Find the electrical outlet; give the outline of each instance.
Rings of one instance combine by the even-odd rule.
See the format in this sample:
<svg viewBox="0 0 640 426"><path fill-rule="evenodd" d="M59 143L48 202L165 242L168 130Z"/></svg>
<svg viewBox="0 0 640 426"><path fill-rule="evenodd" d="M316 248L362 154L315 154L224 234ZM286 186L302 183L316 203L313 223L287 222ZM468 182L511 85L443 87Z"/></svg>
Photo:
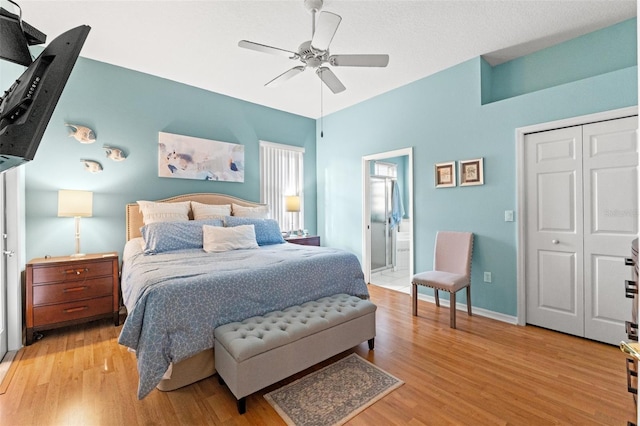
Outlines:
<svg viewBox="0 0 640 426"><path fill-rule="evenodd" d="M488 282L488 283L492 282L492 276L491 272L484 272L484 282Z"/></svg>

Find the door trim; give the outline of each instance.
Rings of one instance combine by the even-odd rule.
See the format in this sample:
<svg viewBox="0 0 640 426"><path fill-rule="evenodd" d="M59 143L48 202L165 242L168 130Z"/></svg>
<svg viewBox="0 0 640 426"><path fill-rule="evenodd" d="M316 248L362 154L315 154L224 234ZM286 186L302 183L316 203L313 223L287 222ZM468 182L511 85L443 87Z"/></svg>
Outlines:
<svg viewBox="0 0 640 426"><path fill-rule="evenodd" d="M363 156L362 159L362 210L363 214L362 219L363 232L362 245L362 264L365 282L369 284L371 275L370 259L371 255L371 243L370 197L369 166L370 161L379 160L402 156L408 156L408 163L409 167L408 176L408 189L409 197L407 210L413 222L412 226L411 243L409 249L409 272L412 277L414 270L414 254L415 217L413 209L413 147L401 149Z"/></svg>
<svg viewBox="0 0 640 426"><path fill-rule="evenodd" d="M25 178L24 167L17 167L5 172L6 191L5 196L7 201L5 205L6 225L8 230L13 228L14 232L8 234L7 247L14 251L15 255L7 259L7 293L6 297L7 305L7 327L8 351L14 351L20 349L23 341L22 300L22 274L26 263L25 234Z"/></svg>
<svg viewBox="0 0 640 426"><path fill-rule="evenodd" d="M526 220L525 158L524 140L526 134L557 129L565 127L583 125L595 122L617 119L631 116L638 115L638 106L634 106L613 110L580 116L518 128L515 129L516 151L517 204L518 208L517 217L518 222L516 239L517 243L517 325L526 325L526 252L524 238L526 234L525 226Z"/></svg>

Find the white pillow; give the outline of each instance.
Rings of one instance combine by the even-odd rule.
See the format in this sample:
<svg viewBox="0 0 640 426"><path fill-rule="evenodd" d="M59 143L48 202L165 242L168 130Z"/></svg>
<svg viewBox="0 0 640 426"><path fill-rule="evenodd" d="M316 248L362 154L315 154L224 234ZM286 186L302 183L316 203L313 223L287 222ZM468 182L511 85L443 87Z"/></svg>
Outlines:
<svg viewBox="0 0 640 426"><path fill-rule="evenodd" d="M231 204L221 205L213 205L200 203L192 201L191 204L191 208L194 216L194 220L209 219L214 219L223 218L231 215Z"/></svg>
<svg viewBox="0 0 640 426"><path fill-rule="evenodd" d="M222 252L239 249L255 249L259 247L256 240L254 225L243 225L229 228L203 225L203 249L207 252Z"/></svg>
<svg viewBox="0 0 640 426"><path fill-rule="evenodd" d="M247 207L232 203L233 216L241 217L256 218L260 218L264 219L269 218L269 210L268 206Z"/></svg>
<svg viewBox="0 0 640 426"><path fill-rule="evenodd" d="M162 203L147 201L137 201L140 209L143 215L143 221L145 225L158 222L186 221L190 220L188 216L190 208L190 201L172 203L170 202Z"/></svg>

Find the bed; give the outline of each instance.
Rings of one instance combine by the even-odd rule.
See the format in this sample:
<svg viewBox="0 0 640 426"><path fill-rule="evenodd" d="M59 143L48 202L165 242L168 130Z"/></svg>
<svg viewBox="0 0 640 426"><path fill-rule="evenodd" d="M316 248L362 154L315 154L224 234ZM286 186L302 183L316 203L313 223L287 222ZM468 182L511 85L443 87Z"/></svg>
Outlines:
<svg viewBox="0 0 640 426"><path fill-rule="evenodd" d="M355 255L344 250L284 243L280 234L278 243L261 244L258 248L210 252L194 247L173 249L151 254L147 253L150 237L138 203L126 205L126 243L123 253L121 284L123 298L128 314L118 341L136 352L139 377L138 398L142 399L156 387L164 391L173 390L215 374L213 351L214 342L213 331L218 326L339 293L368 298L368 292L359 261ZM222 206L231 205L238 209L264 208L264 205L221 194L200 193L188 194L157 201L155 203L191 203L194 209L197 205ZM256 242L265 236L257 232L262 219L245 219L226 216L223 227L255 220ZM194 220L194 210L189 209L189 223L158 225L162 227L185 226L201 228L200 220ZM141 235L141 227L145 232L145 240Z"/></svg>

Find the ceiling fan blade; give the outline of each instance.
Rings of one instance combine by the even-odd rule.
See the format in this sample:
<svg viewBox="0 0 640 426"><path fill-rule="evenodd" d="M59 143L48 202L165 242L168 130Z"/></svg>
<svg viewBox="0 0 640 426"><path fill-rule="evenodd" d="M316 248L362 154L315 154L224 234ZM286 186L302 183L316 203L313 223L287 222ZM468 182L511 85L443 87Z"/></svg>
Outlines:
<svg viewBox="0 0 640 426"><path fill-rule="evenodd" d="M278 48L257 43L245 40L238 41L238 46L244 48L260 52L282 56L284 56L293 59L298 58L298 53Z"/></svg>
<svg viewBox="0 0 640 426"><path fill-rule="evenodd" d="M340 16L330 12L323 11L319 14L315 30L311 42L312 48L319 51L327 51L332 40L342 19Z"/></svg>
<svg viewBox="0 0 640 426"><path fill-rule="evenodd" d="M305 67L303 66L296 66L283 73L265 84L265 87L277 87L282 83L294 77L303 71L304 71Z"/></svg>
<svg viewBox="0 0 640 426"><path fill-rule="evenodd" d="M330 90L335 94L339 93L347 89L346 88L329 68L325 67L321 67L316 70L316 73L319 77Z"/></svg>
<svg viewBox="0 0 640 426"><path fill-rule="evenodd" d="M389 55L385 54L348 54L346 55L331 55L329 58L329 63L334 66L345 66L368 67L387 67L389 60Z"/></svg>

